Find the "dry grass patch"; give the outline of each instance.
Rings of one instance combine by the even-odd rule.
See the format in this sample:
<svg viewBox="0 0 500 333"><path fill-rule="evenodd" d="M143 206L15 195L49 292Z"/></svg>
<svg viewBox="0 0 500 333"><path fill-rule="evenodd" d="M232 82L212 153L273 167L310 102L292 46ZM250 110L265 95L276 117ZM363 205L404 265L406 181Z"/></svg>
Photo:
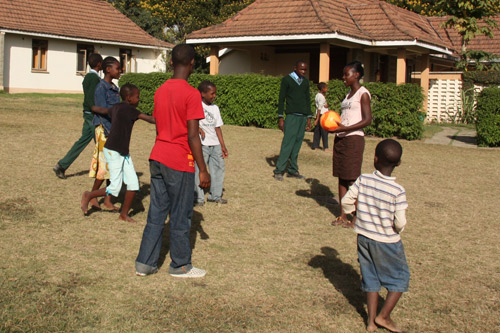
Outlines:
<svg viewBox="0 0 500 333"><path fill-rule="evenodd" d="M115 213L95 212L84 218L79 208L81 193L91 188L92 180L86 177L92 148L87 148L67 172L68 180L57 179L51 169L77 138L81 130L81 96L1 95L0 99L0 171L4 176L0 189L0 330L5 331L215 331L311 331L358 332L364 330L365 304L359 285L360 274L357 261L355 235L349 230L331 227L330 223L338 212L337 182L331 175L331 155L309 149L313 134L308 132L299 160L300 171L309 178L307 182L289 179L279 183L271 177L282 134L276 130L224 126L223 131L229 151L224 194L230 204L221 206L211 204L195 209L191 234L194 264L208 270L207 276L199 280L181 281L168 276L168 240L165 236L159 274L144 278L135 277L134 266L149 205L149 178L148 157L154 141L154 127L141 121L137 123L133 134L131 150L142 188L133 207L138 226L119 222ZM403 296L393 315L410 332L492 332L500 330L500 267L498 259L500 174L498 149L466 149L413 142L401 142L404 148L403 163L394 173L409 192L408 226L403 235L411 273L410 291ZM363 171L371 173L374 148L379 139L368 138Z"/></svg>

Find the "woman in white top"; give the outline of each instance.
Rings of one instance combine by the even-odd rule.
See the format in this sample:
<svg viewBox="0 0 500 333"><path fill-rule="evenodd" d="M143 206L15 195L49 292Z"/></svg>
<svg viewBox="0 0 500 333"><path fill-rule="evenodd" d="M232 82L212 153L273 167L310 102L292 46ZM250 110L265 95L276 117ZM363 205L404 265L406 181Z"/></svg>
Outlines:
<svg viewBox="0 0 500 333"><path fill-rule="evenodd" d="M343 79L346 86L350 87L350 91L342 102L341 107L341 124L331 133L336 133L336 137L334 142L333 165L333 176L339 178L338 188L340 201L349 188L361 174L361 169L364 147L364 133L363 128L369 126L372 120L370 103L371 96L368 90L360 84L359 80L364 76L364 70L362 65L358 60L345 65L343 72ZM348 222L345 213L340 206L340 216L331 225L338 225L342 224L345 227L353 227L353 223Z"/></svg>

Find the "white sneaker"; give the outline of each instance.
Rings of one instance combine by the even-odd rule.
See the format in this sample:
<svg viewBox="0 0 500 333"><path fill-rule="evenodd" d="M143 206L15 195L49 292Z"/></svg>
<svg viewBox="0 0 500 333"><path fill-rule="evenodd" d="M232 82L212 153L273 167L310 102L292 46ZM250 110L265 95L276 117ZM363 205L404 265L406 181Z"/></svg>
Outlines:
<svg viewBox="0 0 500 333"><path fill-rule="evenodd" d="M195 266L190 265L186 265L178 268L175 268L169 267L169 274L174 277L183 278L198 278L203 277L206 275L206 271L202 269L194 267Z"/></svg>

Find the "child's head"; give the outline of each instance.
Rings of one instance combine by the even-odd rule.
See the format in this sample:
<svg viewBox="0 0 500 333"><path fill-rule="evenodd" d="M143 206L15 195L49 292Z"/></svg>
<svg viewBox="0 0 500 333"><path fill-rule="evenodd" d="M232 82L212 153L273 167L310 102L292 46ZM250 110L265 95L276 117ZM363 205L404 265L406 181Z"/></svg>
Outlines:
<svg viewBox="0 0 500 333"><path fill-rule="evenodd" d="M115 58L111 56L105 57L102 63L102 69L103 71L105 76L108 75L113 79L119 79L121 73L120 62Z"/></svg>
<svg viewBox="0 0 500 333"><path fill-rule="evenodd" d="M305 75L307 71L307 65L305 61L303 60L298 60L295 65L294 68L294 72L300 77L305 77Z"/></svg>
<svg viewBox="0 0 500 333"><path fill-rule="evenodd" d="M360 61L354 61L349 63L344 67L343 76L343 77L345 84L349 86L358 81L364 76L364 69Z"/></svg>
<svg viewBox="0 0 500 333"><path fill-rule="evenodd" d="M320 82L320 84L319 82L317 86L319 91L319 92L323 93L323 94L327 92L328 86L325 82Z"/></svg>
<svg viewBox="0 0 500 333"><path fill-rule="evenodd" d="M393 168L401 164L402 146L396 141L392 139L386 139L377 144L375 152L374 165L377 170L379 170L382 168Z"/></svg>
<svg viewBox="0 0 500 333"><path fill-rule="evenodd" d="M138 88L135 85L131 84L126 84L121 87L120 92L121 100L135 107L137 107L138 104L140 100L140 92Z"/></svg>
<svg viewBox="0 0 500 333"><path fill-rule="evenodd" d="M208 105L212 104L215 99L216 95L216 88L215 84L210 81L206 80L204 80L199 84L198 89L200 91L202 98L203 102Z"/></svg>
<svg viewBox="0 0 500 333"><path fill-rule="evenodd" d="M172 53L171 63L174 69L179 66L186 67L192 66L194 69L194 59L195 53L194 49L191 45L183 44L178 44L173 48Z"/></svg>
<svg viewBox="0 0 500 333"><path fill-rule="evenodd" d="M93 53L89 55L88 60L89 66L93 69L97 71L101 70L103 60L102 56L98 53Z"/></svg>

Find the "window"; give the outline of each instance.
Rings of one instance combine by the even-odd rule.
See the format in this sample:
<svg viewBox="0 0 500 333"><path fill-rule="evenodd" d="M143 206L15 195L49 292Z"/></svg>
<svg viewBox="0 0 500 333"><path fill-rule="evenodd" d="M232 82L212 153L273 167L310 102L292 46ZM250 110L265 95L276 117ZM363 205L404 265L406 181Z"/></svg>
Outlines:
<svg viewBox="0 0 500 333"><path fill-rule="evenodd" d="M87 66L88 58L90 54L94 53L94 46L92 45L81 44L77 44L77 72L80 73L87 73Z"/></svg>
<svg viewBox="0 0 500 333"><path fill-rule="evenodd" d="M132 62L133 60L135 64L135 57L136 56L132 55L132 50L130 49L120 49L120 61L122 72L123 73L132 72ZM136 68L136 66L133 67Z"/></svg>
<svg viewBox="0 0 500 333"><path fill-rule="evenodd" d="M32 71L47 71L47 59L48 41L44 40L32 39Z"/></svg>

